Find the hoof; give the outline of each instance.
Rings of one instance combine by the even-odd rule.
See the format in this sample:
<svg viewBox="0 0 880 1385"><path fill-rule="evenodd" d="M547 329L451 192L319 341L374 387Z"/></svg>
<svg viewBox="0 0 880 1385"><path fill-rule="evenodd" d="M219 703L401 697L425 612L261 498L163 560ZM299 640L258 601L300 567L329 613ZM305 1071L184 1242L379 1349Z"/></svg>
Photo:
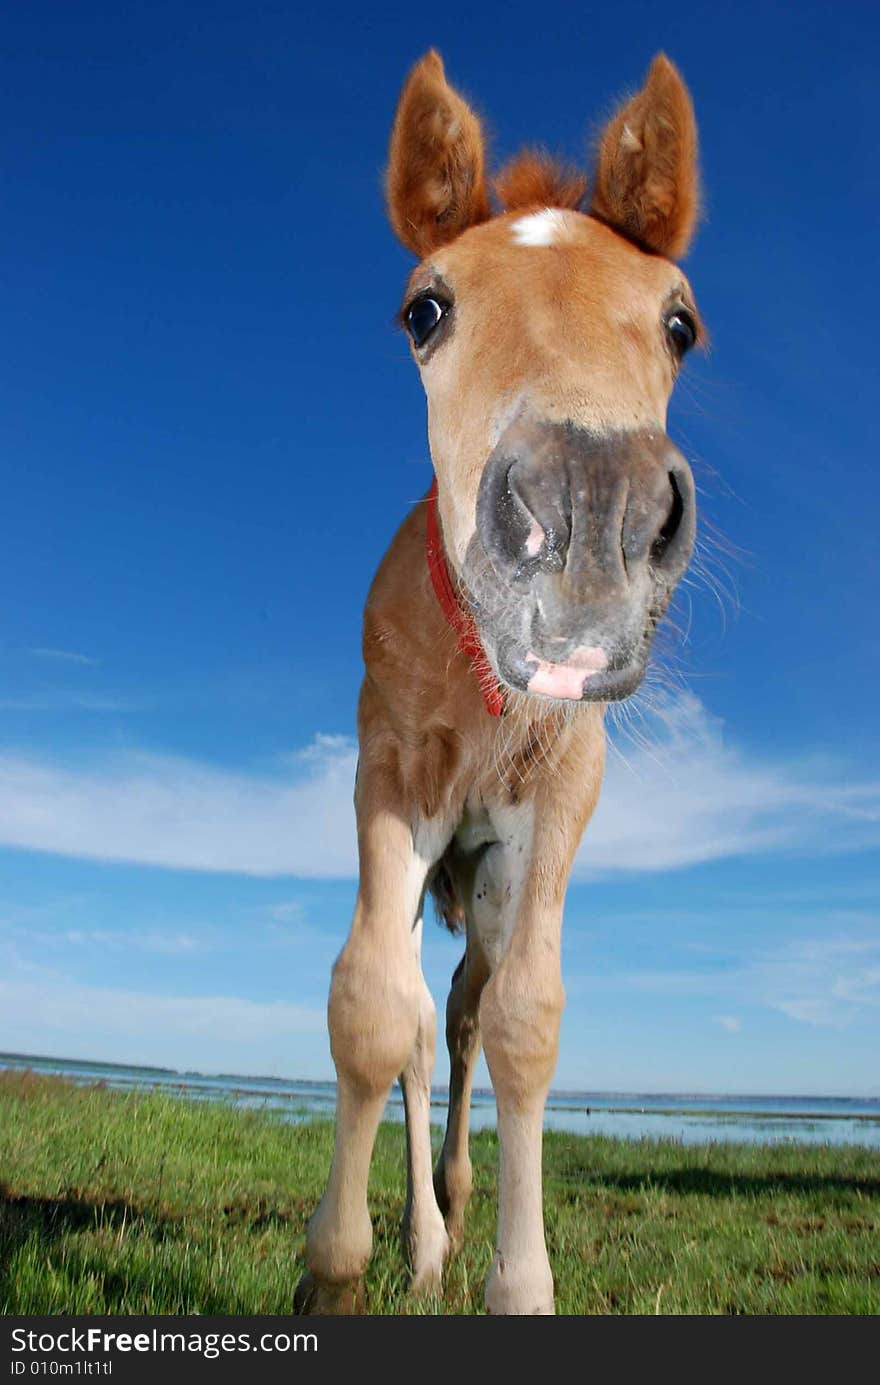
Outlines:
<svg viewBox="0 0 880 1385"><path fill-rule="evenodd" d="M441 1291L443 1269L450 1250L450 1243L444 1221L436 1208L432 1217L425 1219L418 1231L407 1217L402 1228L402 1239L404 1252L409 1268L408 1293L412 1296L436 1294Z"/></svg>
<svg viewBox="0 0 880 1385"><path fill-rule="evenodd" d="M339 1285L321 1282L310 1271L306 1271L301 1278L294 1295L294 1315L360 1315L364 1310L364 1293L361 1281Z"/></svg>
<svg viewBox="0 0 880 1385"><path fill-rule="evenodd" d="M442 1272L432 1267L420 1273L411 1273L406 1290L408 1298L419 1300L442 1295Z"/></svg>
<svg viewBox="0 0 880 1385"><path fill-rule="evenodd" d="M498 1252L486 1282L485 1293L485 1305L489 1315L551 1315L555 1314L553 1281L548 1264L542 1267L520 1266L506 1263Z"/></svg>

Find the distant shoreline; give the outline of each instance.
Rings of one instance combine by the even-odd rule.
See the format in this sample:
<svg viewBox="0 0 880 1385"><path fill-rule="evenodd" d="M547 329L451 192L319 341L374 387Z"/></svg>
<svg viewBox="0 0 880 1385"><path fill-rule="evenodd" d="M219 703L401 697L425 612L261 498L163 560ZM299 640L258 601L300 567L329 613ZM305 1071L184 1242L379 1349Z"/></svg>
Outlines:
<svg viewBox="0 0 880 1385"><path fill-rule="evenodd" d="M634 1115L686 1115L714 1117L750 1114L769 1119L844 1120L880 1121L880 1097L819 1094L787 1096L779 1093L630 1092L551 1089L546 1110L571 1111L575 1101L585 1109L600 1105L602 1110ZM160 1066L0 1051L0 1068L27 1068L37 1064L64 1072L78 1069L136 1074L160 1078L165 1086L180 1090L221 1084L230 1094L295 1099L299 1093L282 1088L325 1088L336 1085L333 1080L233 1073L212 1073ZM765 1108L765 1102L877 1106L877 1112L823 1111ZM431 1105L445 1105L449 1089L440 1085L432 1087ZM493 1101L492 1089L474 1088L475 1099ZM667 1097L670 1103L659 1107L649 1103Z"/></svg>
<svg viewBox="0 0 880 1385"><path fill-rule="evenodd" d="M545 1110L545 1132L630 1140L657 1139L687 1145L709 1142L848 1145L880 1150L880 1098L795 1097L682 1093L551 1091ZM80 1089L110 1089L125 1095L158 1094L197 1106L222 1105L271 1113L282 1122L295 1125L314 1120L333 1122L337 1089L332 1081L186 1072L168 1067L135 1065L17 1053L0 1053L0 1074L28 1072L37 1077L55 1078ZM497 1114L492 1090L476 1088L471 1101L471 1129L477 1131L496 1127ZM431 1091L431 1121L435 1127L443 1126L449 1091L437 1085ZM385 1107L385 1119L396 1125L403 1121L405 1113L399 1085L393 1085Z"/></svg>

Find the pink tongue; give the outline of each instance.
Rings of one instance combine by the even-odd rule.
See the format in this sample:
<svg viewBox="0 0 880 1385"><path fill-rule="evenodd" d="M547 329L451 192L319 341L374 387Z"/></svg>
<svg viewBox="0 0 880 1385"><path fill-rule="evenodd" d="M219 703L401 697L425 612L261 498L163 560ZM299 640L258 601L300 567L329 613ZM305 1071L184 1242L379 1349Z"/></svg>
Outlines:
<svg viewBox="0 0 880 1385"><path fill-rule="evenodd" d="M562 699L581 700L586 679L606 669L608 661L604 650L599 647L579 647L566 663L554 663L542 660L530 651L525 660L538 666L527 684L529 692Z"/></svg>

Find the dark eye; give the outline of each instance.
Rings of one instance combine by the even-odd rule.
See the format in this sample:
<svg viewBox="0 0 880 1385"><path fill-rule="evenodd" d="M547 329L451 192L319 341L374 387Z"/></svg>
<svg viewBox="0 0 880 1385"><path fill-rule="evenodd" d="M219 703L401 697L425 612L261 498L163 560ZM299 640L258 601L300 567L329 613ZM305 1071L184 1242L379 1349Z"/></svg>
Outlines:
<svg viewBox="0 0 880 1385"><path fill-rule="evenodd" d="M435 297L424 295L415 300L405 312L405 324L414 344L418 348L424 345L445 315L449 306Z"/></svg>
<svg viewBox="0 0 880 1385"><path fill-rule="evenodd" d="M697 336L697 330L694 318L686 309L676 309L666 320L666 328L675 352L679 357L683 357L695 344Z"/></svg>

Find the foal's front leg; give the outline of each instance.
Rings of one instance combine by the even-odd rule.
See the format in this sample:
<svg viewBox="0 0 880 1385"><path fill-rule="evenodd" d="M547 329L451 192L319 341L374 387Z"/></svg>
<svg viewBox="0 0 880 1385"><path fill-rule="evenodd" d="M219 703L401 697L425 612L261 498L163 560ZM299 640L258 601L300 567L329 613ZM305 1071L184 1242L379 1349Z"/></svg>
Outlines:
<svg viewBox="0 0 880 1385"><path fill-rule="evenodd" d="M545 1244L542 1187L542 1142L544 1107L557 1060L559 1027L564 1001L560 960L562 912L568 875L585 824L597 800L603 765L604 739L599 721L587 722L575 752L539 790L533 805L528 870L503 957L482 994L480 1017L484 1047L496 1097L500 1153L497 1249L485 1290L486 1307L493 1314L553 1314L554 1307L553 1279Z"/></svg>
<svg viewBox="0 0 880 1385"><path fill-rule="evenodd" d="M351 934L333 970L328 1011L331 1048L337 1072L337 1111L334 1155L326 1191L308 1226L306 1254L309 1271L297 1289L296 1308L303 1313L352 1313L358 1305L360 1281L372 1249L372 1229L367 1203L367 1181L375 1136L392 1082L408 1066L418 1035L424 985L412 936L428 871L443 848L415 841L412 823L379 761L361 760L356 793L360 863L359 891Z"/></svg>

